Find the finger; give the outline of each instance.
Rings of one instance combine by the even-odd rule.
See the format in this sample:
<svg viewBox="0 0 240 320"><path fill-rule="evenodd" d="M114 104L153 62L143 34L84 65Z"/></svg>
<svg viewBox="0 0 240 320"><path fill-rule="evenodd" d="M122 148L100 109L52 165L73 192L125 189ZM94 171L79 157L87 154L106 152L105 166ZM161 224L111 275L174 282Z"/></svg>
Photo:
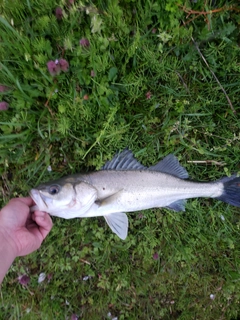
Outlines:
<svg viewBox="0 0 240 320"><path fill-rule="evenodd" d="M21 198L16 198L19 200L24 203L28 206L29 206L29 207L34 205L35 204L32 198L30 197L19 197Z"/></svg>
<svg viewBox="0 0 240 320"><path fill-rule="evenodd" d="M1 213L2 222L4 220L5 225L10 227L13 228L21 226L24 226L30 210L29 206L32 202L31 198L12 198L6 206L2 208Z"/></svg>
<svg viewBox="0 0 240 320"><path fill-rule="evenodd" d="M34 219L34 220L37 224L42 235L42 236L44 240L52 228L53 225L52 220L49 215L45 212L39 211L35 211L33 215Z"/></svg>
<svg viewBox="0 0 240 320"><path fill-rule="evenodd" d="M33 200L31 197L21 197L17 198L13 198L8 202L11 203L18 203L20 202L28 206L29 207L34 205L34 201Z"/></svg>

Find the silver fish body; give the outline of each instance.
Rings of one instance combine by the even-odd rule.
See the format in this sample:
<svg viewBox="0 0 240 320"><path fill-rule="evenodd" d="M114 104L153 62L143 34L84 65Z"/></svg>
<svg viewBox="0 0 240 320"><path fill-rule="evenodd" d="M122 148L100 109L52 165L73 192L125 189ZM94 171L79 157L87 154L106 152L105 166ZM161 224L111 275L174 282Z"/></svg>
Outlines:
<svg viewBox="0 0 240 320"><path fill-rule="evenodd" d="M199 197L207 197L216 198L240 207L240 179L235 175L229 178L227 177L215 182L202 183L186 180L188 176L187 172L173 155L168 156L154 166L146 168L135 159L130 151L126 149L123 152L118 154L99 171L94 172L87 174L78 174L66 177L40 186L31 190L30 194L37 205L32 210L38 209L49 213L49 214L67 219L79 217L90 217L103 216L114 233L115 233L122 239L126 238L128 230L128 219L125 213L158 207L164 207L178 211L185 210L185 199ZM226 194L227 186L230 191Z"/></svg>
<svg viewBox="0 0 240 320"><path fill-rule="evenodd" d="M94 187L97 191L97 200L102 204L97 211L105 214L109 214L115 212L126 212L137 211L151 208L162 207L171 207L171 204L175 203L180 200L198 197L217 197L221 195L223 190L223 185L221 182L207 183L202 183L187 181L162 172L144 170L140 171L114 171L109 170L94 172L80 178L81 179Z"/></svg>

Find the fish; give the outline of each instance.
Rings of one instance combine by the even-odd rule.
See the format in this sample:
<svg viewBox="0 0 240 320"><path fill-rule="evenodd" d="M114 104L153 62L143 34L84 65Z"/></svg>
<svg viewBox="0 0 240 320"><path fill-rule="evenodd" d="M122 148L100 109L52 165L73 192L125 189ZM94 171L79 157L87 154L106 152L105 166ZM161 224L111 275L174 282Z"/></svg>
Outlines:
<svg viewBox="0 0 240 320"><path fill-rule="evenodd" d="M178 212L185 211L186 199L200 197L214 198L222 201L234 206L240 207L240 178L237 174L214 181L206 182L190 181L187 170L181 166L177 158L172 154L168 155L155 165L147 167L138 162L130 149L125 149L121 152L116 153L112 160L107 162L100 170L87 173L81 173L67 176L54 181L42 184L35 188L31 189L30 194L35 204L30 211L39 210L44 211L53 216L67 219L78 218L96 217L103 216L111 230L122 240L126 239L128 232L128 218L125 212L134 212L154 208L167 208Z"/></svg>

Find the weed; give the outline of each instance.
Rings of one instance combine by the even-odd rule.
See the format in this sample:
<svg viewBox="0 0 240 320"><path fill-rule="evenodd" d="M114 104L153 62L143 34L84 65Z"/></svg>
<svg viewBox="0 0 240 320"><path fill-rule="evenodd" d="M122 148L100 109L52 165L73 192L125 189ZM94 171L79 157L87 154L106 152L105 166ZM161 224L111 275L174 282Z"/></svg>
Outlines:
<svg viewBox="0 0 240 320"><path fill-rule="evenodd" d="M169 153L174 153L188 170L191 178L204 181L214 180L239 169L239 57L239 1L143 1L139 0L111 1L20 1L3 1L0 5L0 144L1 206L14 196L27 195L31 187L68 174L98 169L119 150L129 147L144 165L152 165ZM161 208L129 214L130 225L129 236L124 242L113 235L101 218L66 220L54 218L54 228L40 249L31 255L16 259L2 285L0 311L1 319L69 319L78 317L84 319L235 319L239 316L240 280L239 209L208 199L188 201L186 212L176 213ZM43 272L46 278L39 283L39 276Z"/></svg>

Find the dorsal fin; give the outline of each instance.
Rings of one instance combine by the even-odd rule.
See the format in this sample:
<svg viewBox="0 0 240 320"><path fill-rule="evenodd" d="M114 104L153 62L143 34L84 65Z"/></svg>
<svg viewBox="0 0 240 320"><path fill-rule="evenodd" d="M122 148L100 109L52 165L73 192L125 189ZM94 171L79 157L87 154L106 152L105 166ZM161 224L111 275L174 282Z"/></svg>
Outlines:
<svg viewBox="0 0 240 320"><path fill-rule="evenodd" d="M177 177L182 179L186 179L188 178L188 174L185 168L184 168L180 165L178 160L173 154L169 154L169 155L155 165L148 168L149 170L154 171L158 171L164 173L170 174Z"/></svg>
<svg viewBox="0 0 240 320"><path fill-rule="evenodd" d="M126 149L121 152L117 153L113 158L113 159L107 162L102 168L102 170L142 170L147 168L144 166L135 159L132 153L129 149L126 148Z"/></svg>

